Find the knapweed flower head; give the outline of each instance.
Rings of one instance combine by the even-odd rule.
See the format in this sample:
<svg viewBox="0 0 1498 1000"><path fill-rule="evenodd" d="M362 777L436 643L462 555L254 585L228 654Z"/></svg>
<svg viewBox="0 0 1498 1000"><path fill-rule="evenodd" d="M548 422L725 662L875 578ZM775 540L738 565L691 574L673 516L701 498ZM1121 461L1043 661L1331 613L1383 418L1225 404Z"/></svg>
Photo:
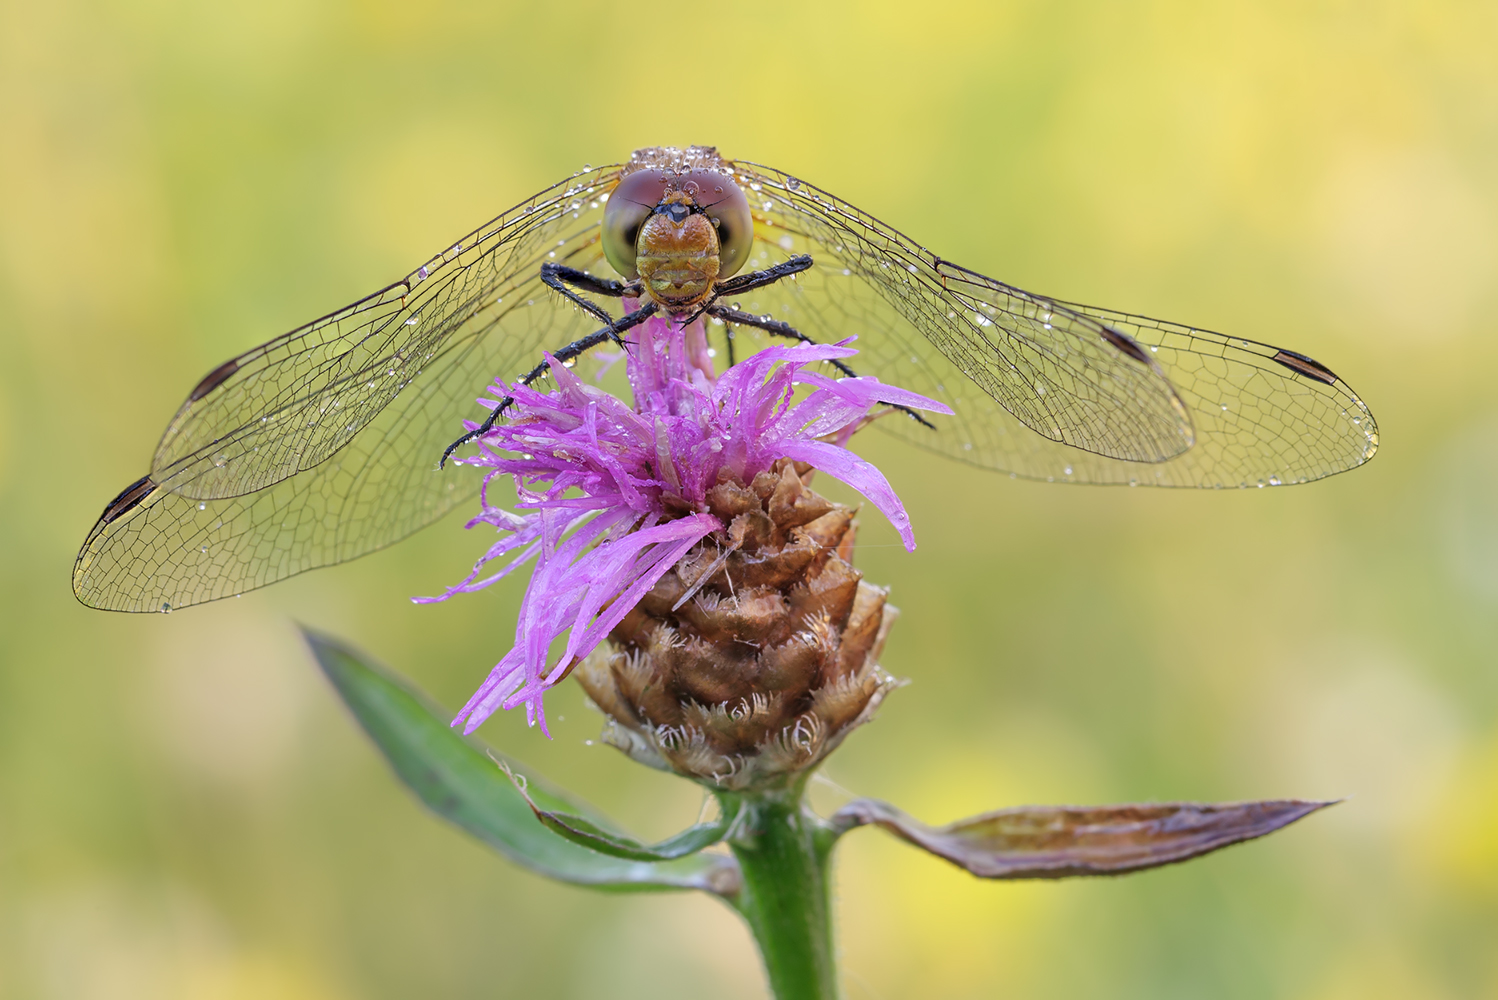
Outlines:
<svg viewBox="0 0 1498 1000"><path fill-rule="evenodd" d="M546 727L542 696L592 653L683 558L706 545L717 553L716 562L698 567L693 588L676 597L677 608L703 597L699 592L747 542L743 531L730 532L736 515L724 498L791 466L819 469L856 489L891 521L909 550L915 545L904 507L881 471L844 447L851 434L875 409L888 405L950 413L940 403L870 378L831 378L813 367L858 353L847 343L769 346L716 375L700 320L684 326L656 316L632 332L625 365L634 405L584 381L548 355L555 388L545 393L520 384L495 383L495 398L513 397L512 417L479 440L480 454L466 461L487 468L481 511L468 525L490 524L503 534L464 580L430 602L486 587L534 558L536 564L522 603L513 646L454 720L470 732L496 710L525 706L528 722ZM513 476L519 497L516 513L491 504L488 492L496 476ZM565 649L552 661L549 650L565 634ZM509 561L492 573L488 564L507 557Z"/></svg>

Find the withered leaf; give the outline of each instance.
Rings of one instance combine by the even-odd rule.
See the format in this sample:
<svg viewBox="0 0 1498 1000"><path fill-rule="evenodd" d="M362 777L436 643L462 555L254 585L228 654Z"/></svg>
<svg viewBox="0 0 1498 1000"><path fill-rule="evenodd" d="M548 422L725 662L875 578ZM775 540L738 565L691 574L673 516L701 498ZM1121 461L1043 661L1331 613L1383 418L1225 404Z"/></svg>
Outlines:
<svg viewBox="0 0 1498 1000"><path fill-rule="evenodd" d="M1333 802L1276 800L1235 803L1178 803L1095 806L1025 806L975 816L933 829L881 800L861 799L848 803L833 816L834 823L843 830L872 823L981 877L999 879L1056 878L1095 875L1118 875L1187 860L1236 843L1264 836L1327 806Z"/></svg>

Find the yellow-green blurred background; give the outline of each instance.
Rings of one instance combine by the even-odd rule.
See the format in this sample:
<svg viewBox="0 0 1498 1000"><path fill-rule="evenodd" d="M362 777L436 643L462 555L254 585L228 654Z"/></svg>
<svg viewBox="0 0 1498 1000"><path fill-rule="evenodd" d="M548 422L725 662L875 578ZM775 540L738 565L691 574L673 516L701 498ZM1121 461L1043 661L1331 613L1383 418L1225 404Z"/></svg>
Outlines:
<svg viewBox="0 0 1498 1000"><path fill-rule="evenodd" d="M1452 999L1498 996L1498 184L1498 7L1490 2L1052 3L421 4L324 0L224 3L3 0L0 30L0 997L36 998L758 997L764 991L748 935L726 909L703 897L600 897L520 872L419 810L345 716L290 630L294 618L350 638L456 706L507 646L522 582L435 608L406 603L460 577L487 539L464 534L456 517L388 552L239 599L170 616L125 617L84 610L68 592L73 553L105 501L144 470L158 434L194 380L220 360L388 282L470 227L576 169L655 143L705 143L792 171L888 220L947 258L1044 293L1202 325L1301 349L1348 378L1381 420L1383 449L1373 465L1318 485L1247 493L1180 494L1025 484L921 455L875 435L864 443L910 505L921 548L906 556L885 524L868 523L861 563L903 609L885 663L912 682L830 762L832 780L935 821L1020 803L1350 795L1348 802L1274 837L1191 864L1116 881L986 884L868 830L844 841L836 884L849 997ZM696 818L698 793L593 745L599 724L570 687L557 698L553 743L509 715L485 725L487 739L601 803L646 835L664 835Z"/></svg>

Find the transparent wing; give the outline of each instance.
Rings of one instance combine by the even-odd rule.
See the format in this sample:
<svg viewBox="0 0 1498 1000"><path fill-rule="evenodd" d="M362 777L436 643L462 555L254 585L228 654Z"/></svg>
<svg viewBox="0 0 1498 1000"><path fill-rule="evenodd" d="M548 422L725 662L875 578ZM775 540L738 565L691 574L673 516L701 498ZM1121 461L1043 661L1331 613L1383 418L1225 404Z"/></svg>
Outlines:
<svg viewBox="0 0 1498 1000"><path fill-rule="evenodd" d="M817 264L798 278L749 293L741 307L774 314L820 342L858 335L856 369L941 400L954 408L954 417L930 417L933 427L894 417L876 425L925 448L978 465L1041 480L1184 487L1232 487L1304 482L1347 470L1371 458L1377 446L1377 428L1367 408L1347 385L1323 366L1295 352L1197 329L1059 301L1029 293L944 261L885 224L834 197L771 167L735 162L754 211L759 252L751 268L798 253L811 254Z"/></svg>
<svg viewBox="0 0 1498 1000"><path fill-rule="evenodd" d="M88 536L75 564L74 591L83 603L110 610L149 611L188 606L254 589L309 569L345 561L404 538L475 494L480 477L460 467L436 468L444 447L462 433L462 420L483 414L475 399L495 376L512 378L533 366L543 348L559 347L595 329L598 321L558 300L537 278L541 263L553 259L584 268L597 263L601 199L617 183L618 167L588 171L557 185L474 232L399 282L338 312L269 342L217 368L195 388L164 434L150 474L113 501Z"/></svg>

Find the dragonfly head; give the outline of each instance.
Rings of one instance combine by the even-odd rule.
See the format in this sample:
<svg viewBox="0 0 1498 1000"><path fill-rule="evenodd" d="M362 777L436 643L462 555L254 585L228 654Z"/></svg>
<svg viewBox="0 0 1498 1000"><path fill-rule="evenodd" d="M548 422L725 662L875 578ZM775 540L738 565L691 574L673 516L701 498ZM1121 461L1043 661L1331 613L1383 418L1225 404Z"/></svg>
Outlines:
<svg viewBox="0 0 1498 1000"><path fill-rule="evenodd" d="M622 276L642 278L646 294L668 311L682 311L698 305L710 296L715 282L739 271L748 258L753 239L752 219L745 196L726 171L704 167L701 162L693 162L690 169L675 169L663 158L642 162L636 153L637 168L627 172L608 201L603 224L603 248L608 261Z"/></svg>

